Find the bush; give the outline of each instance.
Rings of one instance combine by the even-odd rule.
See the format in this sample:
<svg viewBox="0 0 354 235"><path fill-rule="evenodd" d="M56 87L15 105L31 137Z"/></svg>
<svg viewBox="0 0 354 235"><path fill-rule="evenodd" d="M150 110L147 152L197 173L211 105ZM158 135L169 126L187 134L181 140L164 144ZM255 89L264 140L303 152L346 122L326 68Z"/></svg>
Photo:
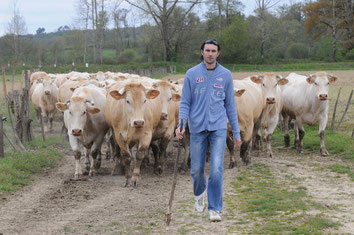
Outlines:
<svg viewBox="0 0 354 235"><path fill-rule="evenodd" d="M345 59L350 60L354 60L354 49L351 49L350 51L346 53L345 58Z"/></svg>
<svg viewBox="0 0 354 235"><path fill-rule="evenodd" d="M303 59L308 58L309 54L309 51L307 45L303 43L291 43L289 47L288 46L287 51L286 53L287 57L295 59Z"/></svg>
<svg viewBox="0 0 354 235"><path fill-rule="evenodd" d="M122 52L121 53L118 58L118 62L123 64L127 63L134 62L134 61L136 57L136 51L133 49L126 49Z"/></svg>

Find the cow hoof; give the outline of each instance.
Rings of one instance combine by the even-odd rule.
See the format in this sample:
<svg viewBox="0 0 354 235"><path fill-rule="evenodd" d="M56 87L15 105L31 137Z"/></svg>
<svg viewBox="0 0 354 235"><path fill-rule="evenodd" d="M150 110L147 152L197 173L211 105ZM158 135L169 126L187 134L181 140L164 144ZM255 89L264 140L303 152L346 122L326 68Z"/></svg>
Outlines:
<svg viewBox="0 0 354 235"><path fill-rule="evenodd" d="M236 162L230 162L229 165L229 169L233 169L236 165Z"/></svg>
<svg viewBox="0 0 354 235"><path fill-rule="evenodd" d="M91 176L97 176L97 172L95 171L91 171L89 172L89 176L93 177Z"/></svg>
<svg viewBox="0 0 354 235"><path fill-rule="evenodd" d="M100 169L101 165L101 161L97 161L96 165L96 169Z"/></svg>
<svg viewBox="0 0 354 235"><path fill-rule="evenodd" d="M155 169L154 172L155 174L159 175L163 174L161 173L163 172L161 167L159 167Z"/></svg>
<svg viewBox="0 0 354 235"><path fill-rule="evenodd" d="M132 180L130 183L130 187L131 186L135 188L137 187L137 181L136 180Z"/></svg>
<svg viewBox="0 0 354 235"><path fill-rule="evenodd" d="M82 180L84 178L83 174L75 174L74 177L74 179L72 180L77 181Z"/></svg>

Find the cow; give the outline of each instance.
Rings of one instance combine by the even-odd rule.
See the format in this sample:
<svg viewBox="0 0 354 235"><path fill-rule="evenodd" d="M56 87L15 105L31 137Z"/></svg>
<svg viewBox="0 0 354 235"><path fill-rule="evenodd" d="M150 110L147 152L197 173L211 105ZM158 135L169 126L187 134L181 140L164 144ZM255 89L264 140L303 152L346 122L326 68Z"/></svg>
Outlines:
<svg viewBox="0 0 354 235"><path fill-rule="evenodd" d="M320 138L320 150L321 156L326 156L329 154L325 147L324 136L324 131L326 127L328 118L328 93L329 85L334 84L338 78L325 72L318 72L309 76L300 75L295 73L288 74L289 83L282 87L283 107L282 112L284 131L285 132L284 139L285 145L287 148L290 144L290 140L288 126L290 120L295 119L295 145L298 153L302 153L303 143L303 138L305 134L303 126L304 123L311 126L319 122L319 129L318 134Z"/></svg>
<svg viewBox="0 0 354 235"><path fill-rule="evenodd" d="M247 166L251 161L250 153L252 145L252 138L258 131L261 125L261 116L265 105L262 98L262 94L257 88L257 84L251 81L247 80L234 80L234 84L235 98L238 115L238 120L240 132L242 140L240 151L240 156L242 160ZM228 131L227 146L230 152L230 161L229 168L232 168L236 166L236 159L235 155L233 142L231 138L231 128L228 123Z"/></svg>
<svg viewBox="0 0 354 235"><path fill-rule="evenodd" d="M42 83L40 83L36 84L31 97L31 100L35 108L36 112L41 114L42 115L45 128L45 131L51 131L53 126L53 119L56 111L55 104L57 102L58 96L58 89L54 82L54 81L51 77L47 76L41 79Z"/></svg>
<svg viewBox="0 0 354 235"><path fill-rule="evenodd" d="M158 124L158 120L154 123L153 115L157 113L149 107L152 100L159 96L160 92L155 89L147 87L137 80L131 79L122 81L118 82L109 89L108 92L105 108L105 117L108 124L113 130L115 140L119 147L121 156L120 162L116 159L112 174L116 172L120 164L124 166L125 170L125 176L126 180L124 186L126 187L131 185L136 187L140 176L140 166L144 156L145 152L148 148L152 139L153 129ZM135 145L137 145L137 151L135 157L133 175L131 174L130 165L133 157L130 149Z"/></svg>
<svg viewBox="0 0 354 235"><path fill-rule="evenodd" d="M156 117L158 120L158 125L154 128L153 133L152 139L153 141L151 147L152 147L155 159L155 165L154 169L155 173L161 174L163 170L166 158L166 150L168 145L170 141L174 135L174 131L176 126L176 114L179 110L177 101L180 101L181 96L177 92L179 91L177 87L169 82L164 80L154 81L153 80L152 87L160 92L159 97L153 100L151 109L155 112L159 112L161 110L160 114Z"/></svg>
<svg viewBox="0 0 354 235"><path fill-rule="evenodd" d="M106 100L106 90L93 85L88 85L88 86L77 88L70 99L66 103L60 102L56 103L56 107L61 111L64 111L64 122L68 131L69 141L72 149L75 155L75 170L74 179L82 178L83 174L80 163L81 153L80 145L83 145L86 149L86 169L89 173L89 176L95 176L101 164L100 150L104 137L109 129L104 117L104 107ZM88 155L91 155L92 159L91 162Z"/></svg>
<svg viewBox="0 0 354 235"><path fill-rule="evenodd" d="M257 90L262 93L263 104L265 104L265 107L262 116L261 124L265 134L266 146L266 156L272 157L273 153L271 147L272 135L277 125L279 120L279 116L283 105L280 86L282 86L288 83L288 80L280 75L277 75L273 73L265 73L261 75L252 76L247 79L252 81L258 85ZM255 144L262 145L261 136L261 130L260 128L255 137Z"/></svg>

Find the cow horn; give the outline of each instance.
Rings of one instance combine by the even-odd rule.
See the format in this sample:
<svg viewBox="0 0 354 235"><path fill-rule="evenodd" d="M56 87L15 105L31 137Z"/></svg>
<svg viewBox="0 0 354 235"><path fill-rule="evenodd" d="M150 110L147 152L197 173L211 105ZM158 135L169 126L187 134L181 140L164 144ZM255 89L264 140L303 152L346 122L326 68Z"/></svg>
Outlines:
<svg viewBox="0 0 354 235"><path fill-rule="evenodd" d="M172 86L172 90L174 90L176 92L180 91L179 90L176 86Z"/></svg>

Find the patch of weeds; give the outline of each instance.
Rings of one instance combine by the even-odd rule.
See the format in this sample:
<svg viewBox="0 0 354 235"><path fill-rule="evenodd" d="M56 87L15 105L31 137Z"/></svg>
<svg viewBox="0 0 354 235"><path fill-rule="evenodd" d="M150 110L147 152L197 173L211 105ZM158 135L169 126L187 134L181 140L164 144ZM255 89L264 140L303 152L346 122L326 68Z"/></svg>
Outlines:
<svg viewBox="0 0 354 235"><path fill-rule="evenodd" d="M64 228L64 232L67 233L75 233L76 232L75 229L68 226L65 226Z"/></svg>
<svg viewBox="0 0 354 235"><path fill-rule="evenodd" d="M119 222L115 221L112 222L108 225L114 227L115 226L119 226L123 225Z"/></svg>
<svg viewBox="0 0 354 235"><path fill-rule="evenodd" d="M341 174L347 174L349 178L351 178L352 181L354 181L354 171L351 170L349 166L345 165L340 165L337 164L333 165L327 167L332 170L334 172Z"/></svg>
<svg viewBox="0 0 354 235"><path fill-rule="evenodd" d="M324 230L328 228L338 227L340 225L321 215L314 216L305 214L309 210L327 210L321 204L310 201L306 192L307 188L302 186L294 187L294 189L290 189L287 182L277 182L267 166L263 164L255 164L247 168L247 171L240 171L242 177L238 177L232 182L236 195L227 197L225 201L229 207L236 208L227 210L228 214L233 215L232 211L236 210L242 213L242 217L247 220L240 220L236 225L244 229L251 229L250 234L313 234ZM287 181L293 182L293 178L288 176ZM250 223L246 221L253 221L252 228ZM229 227L230 232L236 232Z"/></svg>

